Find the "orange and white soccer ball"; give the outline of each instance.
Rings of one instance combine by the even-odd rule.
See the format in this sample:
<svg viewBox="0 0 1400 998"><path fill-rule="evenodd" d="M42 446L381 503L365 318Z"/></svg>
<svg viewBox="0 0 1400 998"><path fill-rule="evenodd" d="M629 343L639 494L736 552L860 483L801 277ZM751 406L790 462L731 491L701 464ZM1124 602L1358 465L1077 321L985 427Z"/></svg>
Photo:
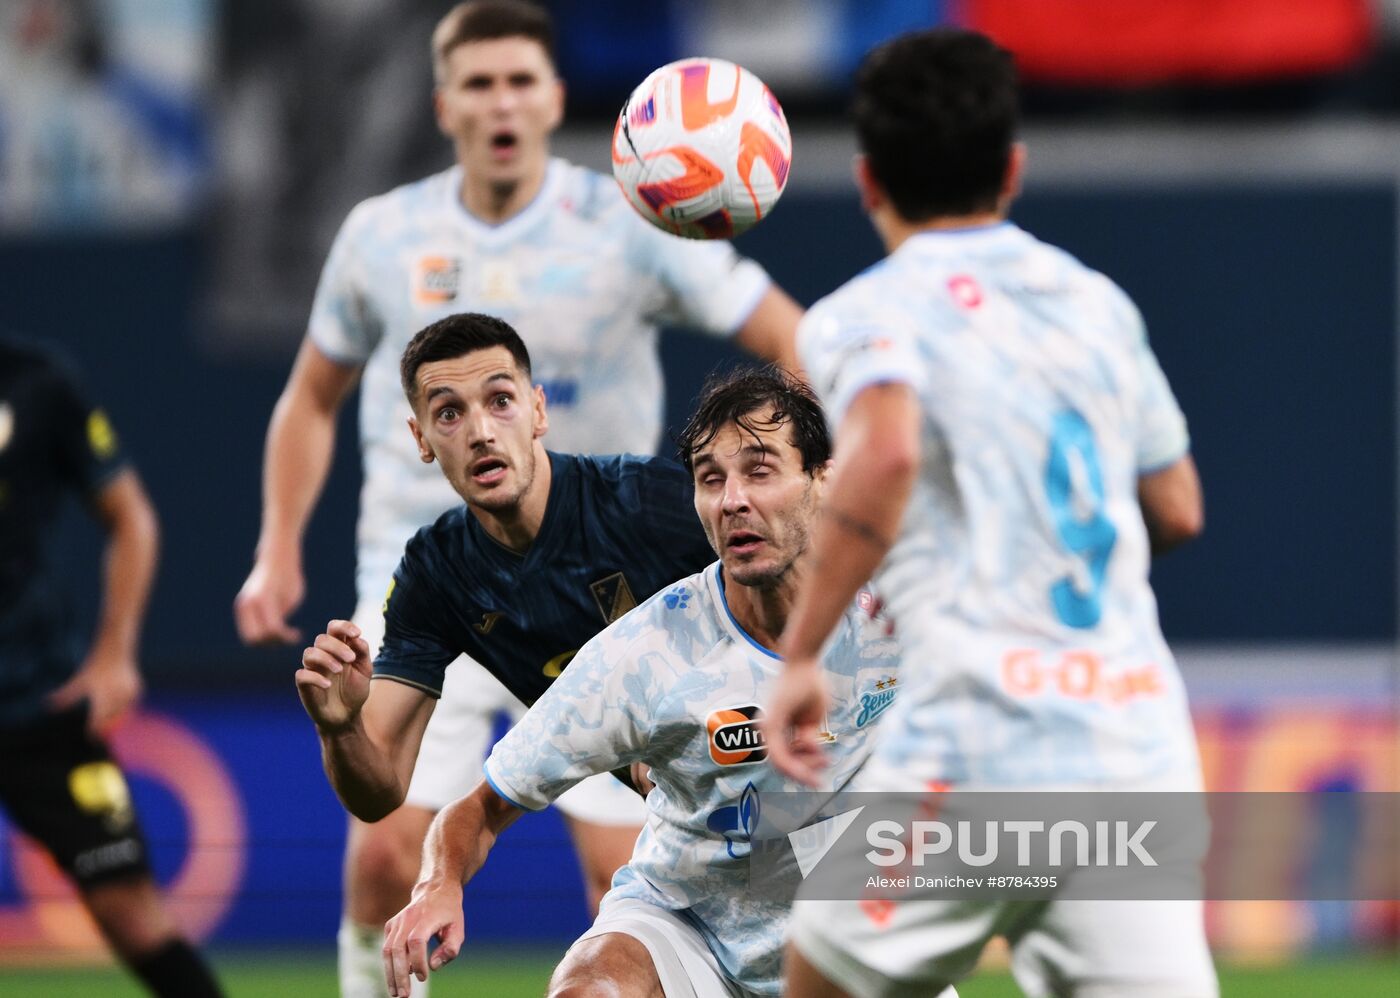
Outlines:
<svg viewBox="0 0 1400 998"><path fill-rule="evenodd" d="M613 173L629 202L648 222L677 235L698 239L724 239L741 233L768 215L785 187L792 158L791 137L783 110L771 91L752 73L730 62L711 58L692 58L671 63L652 72L633 92L620 113L612 140Z"/></svg>

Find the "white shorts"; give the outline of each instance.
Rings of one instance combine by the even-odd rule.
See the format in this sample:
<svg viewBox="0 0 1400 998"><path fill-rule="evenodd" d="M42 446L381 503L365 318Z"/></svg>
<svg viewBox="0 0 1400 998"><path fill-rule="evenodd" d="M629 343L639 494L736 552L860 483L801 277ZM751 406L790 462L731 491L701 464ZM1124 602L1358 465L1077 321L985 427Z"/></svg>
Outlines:
<svg viewBox="0 0 1400 998"><path fill-rule="evenodd" d="M426 729L405 800L410 805L436 812L474 789L483 778L482 764L492 745L496 716L504 713L514 721L524 714L525 707L483 666L464 654L446 668L441 696ZM645 800L608 773L591 777L568 791L555 802L562 813L578 821L614 827L641 827L647 819ZM374 656L383 637L384 621L380 603L361 603L353 617Z"/></svg>
<svg viewBox="0 0 1400 998"><path fill-rule="evenodd" d="M727 978L701 935L694 927L672 911L632 898L620 898L607 903L590 929L579 937L580 941L611 933L628 935L642 943L650 954L666 998L748 998L750 993Z"/></svg>
<svg viewBox="0 0 1400 998"><path fill-rule="evenodd" d="M1012 948L1012 971L1024 993L1033 997L1068 994L1081 998L1144 996L1151 998L1216 998L1218 986L1205 934L1202 900L933 900L911 899L884 905L853 900L798 900L789 924L788 937L815 969L856 998L901 998L926 995L931 985L957 980L973 970L986 943L995 935L1005 936ZM1191 773L1128 789L1144 791L1199 789L1199 774Z"/></svg>

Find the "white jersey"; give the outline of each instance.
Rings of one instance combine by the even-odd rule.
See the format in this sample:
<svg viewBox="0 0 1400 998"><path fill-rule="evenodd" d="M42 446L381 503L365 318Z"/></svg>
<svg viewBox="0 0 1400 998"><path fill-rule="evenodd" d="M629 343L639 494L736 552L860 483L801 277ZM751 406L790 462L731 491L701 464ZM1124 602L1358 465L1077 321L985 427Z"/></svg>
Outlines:
<svg viewBox="0 0 1400 998"><path fill-rule="evenodd" d="M360 600L380 597L412 532L460 501L435 466L422 464L405 423L411 413L400 386L399 360L411 337L428 324L452 313L478 311L501 317L518 331L531 353L534 381L544 386L550 410L549 447L560 452L651 454L657 446L663 419L663 385L657 350L657 325L675 323L722 336L736 332L766 290L770 281L758 265L739 258L726 242L699 243L670 236L648 225L628 206L612 179L556 159L550 161L541 191L523 211L496 227L478 221L460 204L462 170L454 168L362 202L349 214L330 251L316 295L307 335L323 353L340 362L364 366L360 403L360 438L364 475L358 532L357 588Z"/></svg>
<svg viewBox="0 0 1400 998"><path fill-rule="evenodd" d="M523 808L540 809L585 777L641 761L649 764L656 787L647 797L649 816L629 864L617 873L602 908L618 898L634 898L682 913L701 932L726 973L745 989L761 994L779 994L781 949L789 905L748 898L748 843L758 818L757 794L804 790L772 769L754 723L779 674L781 661L745 634L728 610L718 563L654 596L592 639L537 703L495 747L484 768L497 792ZM825 661L831 693L828 789L843 788L867 755L873 723L895 699L897 646L862 610L851 609L828 647Z"/></svg>
<svg viewBox="0 0 1400 998"><path fill-rule="evenodd" d="M1148 575L1150 549L1136 491L1140 474L1172 464L1189 450L1185 420L1147 343L1141 317L1125 293L1105 277L1007 222L987 227L917 234L885 260L816 305L798 334L801 357L834 426L860 390L877 383L906 383L916 391L922 407L922 466L900 533L875 582L906 644L904 705L876 753L881 761L917 779L991 785L1072 784L1141 779L1196 767L1195 752L1182 683L1160 629Z"/></svg>

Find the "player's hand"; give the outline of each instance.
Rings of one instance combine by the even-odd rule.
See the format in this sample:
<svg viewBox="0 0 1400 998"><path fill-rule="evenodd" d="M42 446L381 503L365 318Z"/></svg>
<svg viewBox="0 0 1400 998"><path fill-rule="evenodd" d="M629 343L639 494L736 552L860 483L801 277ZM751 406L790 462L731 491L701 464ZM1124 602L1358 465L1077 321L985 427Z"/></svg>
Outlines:
<svg viewBox="0 0 1400 998"><path fill-rule="evenodd" d="M358 627L350 621L333 620L302 654L302 668L296 672L295 682L304 707L319 729L325 732L335 732L351 724L358 715L369 695L372 666L369 648Z"/></svg>
<svg viewBox="0 0 1400 998"><path fill-rule="evenodd" d="M259 557L233 602L234 617L239 639L248 645L293 644L301 639L301 632L288 624L287 619L301 604L305 591L305 581L298 559L290 556L272 557Z"/></svg>
<svg viewBox="0 0 1400 998"><path fill-rule="evenodd" d="M818 787L828 761L822 746L826 714L829 700L824 672L818 660L793 659L787 662L761 719L761 724L770 763L784 776L811 787Z"/></svg>
<svg viewBox="0 0 1400 998"><path fill-rule="evenodd" d="M385 941L382 953L386 981L390 998L409 998L411 985L410 976L416 976L419 981L426 981L429 971L438 970L457 956L464 940L463 892L460 883L420 883L414 887L410 904L385 924ZM436 936L439 940L438 946L429 953L429 943Z"/></svg>
<svg viewBox="0 0 1400 998"><path fill-rule="evenodd" d="M95 648L80 668L66 683L49 695L48 704L55 711L67 710L85 699L89 705L87 729L95 737L105 734L134 706L141 696L143 684L138 665L129 655L107 653Z"/></svg>

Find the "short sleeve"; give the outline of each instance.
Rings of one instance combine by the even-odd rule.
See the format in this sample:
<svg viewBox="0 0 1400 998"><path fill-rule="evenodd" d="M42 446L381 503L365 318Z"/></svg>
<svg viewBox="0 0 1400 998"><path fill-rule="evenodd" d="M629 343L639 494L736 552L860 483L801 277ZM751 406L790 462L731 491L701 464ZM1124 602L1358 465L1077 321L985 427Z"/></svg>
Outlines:
<svg viewBox="0 0 1400 998"><path fill-rule="evenodd" d="M634 266L654 274L663 290L662 305L653 319L662 323L673 323L715 336L733 336L750 316L771 284L770 278L760 265L739 255L728 242L692 240L670 235L637 220L632 225L634 243L632 249Z"/></svg>
<svg viewBox="0 0 1400 998"><path fill-rule="evenodd" d="M641 673L646 652L630 638L637 633L639 620L626 616L587 643L560 676L493 749L483 768L487 779L499 795L525 810L540 810L586 777L620 768L640 759L647 745L650 691Z"/></svg>
<svg viewBox="0 0 1400 998"><path fill-rule="evenodd" d="M862 390L876 384L897 383L909 385L917 391L924 390L927 367L919 352L913 332L897 313L872 309L857 316L842 309L819 307L806 315L799 326L797 344L800 359L833 427L838 426L851 403Z"/></svg>
<svg viewBox="0 0 1400 998"><path fill-rule="evenodd" d="M382 642L374 663L374 677L395 680L425 691L435 698L440 696L446 669L460 654L444 627L453 617L448 613L437 591L437 577L426 563L423 549L425 545L421 532L409 544L394 574L383 605L385 628Z"/></svg>
<svg viewBox="0 0 1400 998"><path fill-rule="evenodd" d="M366 202L356 207L345 220L332 245L319 280L308 326L308 336L321 352L335 361L353 365L364 364L380 340L383 330L382 321L374 309L369 289L373 286L365 258L370 230L370 203Z"/></svg>
<svg viewBox="0 0 1400 998"><path fill-rule="evenodd" d="M1140 388L1135 446L1138 474L1148 474L1171 465L1189 452L1190 442L1186 419L1149 344L1143 318L1129 300L1126 304L1128 322L1132 339L1133 361L1136 366Z"/></svg>
<svg viewBox="0 0 1400 998"><path fill-rule="evenodd" d="M56 444L56 456L62 479L83 496L95 496L126 464L119 439L105 411L90 400L80 386L76 377L61 364L53 364L50 369L53 383L47 397Z"/></svg>

